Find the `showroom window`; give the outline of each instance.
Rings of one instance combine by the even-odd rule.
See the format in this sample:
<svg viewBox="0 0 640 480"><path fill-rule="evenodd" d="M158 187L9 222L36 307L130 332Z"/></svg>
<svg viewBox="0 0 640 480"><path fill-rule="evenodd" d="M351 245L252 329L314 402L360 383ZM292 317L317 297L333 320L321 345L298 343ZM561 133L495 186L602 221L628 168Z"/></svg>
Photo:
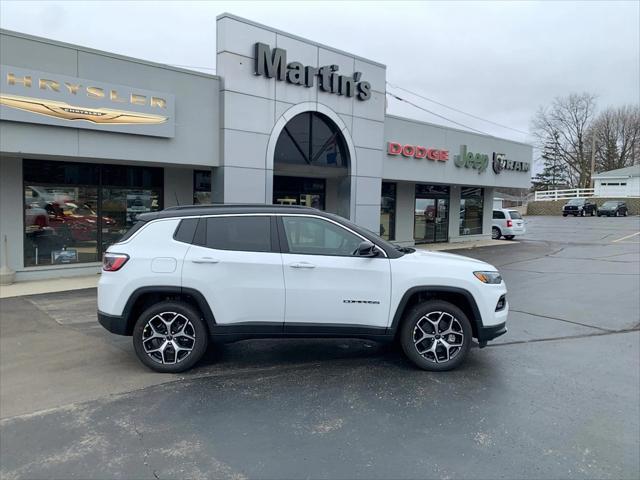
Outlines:
<svg viewBox="0 0 640 480"><path fill-rule="evenodd" d="M396 203L396 194L397 188L395 183L382 182L381 197L380 230L380 236L386 240L390 241L395 240Z"/></svg>
<svg viewBox="0 0 640 480"><path fill-rule="evenodd" d="M446 242L448 238L450 187L441 185L434 185L416 184L415 189L414 222L414 240L417 244L426 243Z"/></svg>
<svg viewBox="0 0 640 480"><path fill-rule="evenodd" d="M153 168L116 165L44 161L24 159L23 163L24 219L24 266L96 262L109 245L116 242L133 224L138 213L162 209L163 172L161 168Z"/></svg>
<svg viewBox="0 0 640 480"><path fill-rule="evenodd" d="M211 176L212 174L210 170L194 170L193 175L194 182L193 183L193 204L212 204Z"/></svg>
<svg viewBox="0 0 640 480"><path fill-rule="evenodd" d="M483 211L484 189L476 187L463 187L461 190L460 215L460 235L469 235L482 234L483 230Z"/></svg>

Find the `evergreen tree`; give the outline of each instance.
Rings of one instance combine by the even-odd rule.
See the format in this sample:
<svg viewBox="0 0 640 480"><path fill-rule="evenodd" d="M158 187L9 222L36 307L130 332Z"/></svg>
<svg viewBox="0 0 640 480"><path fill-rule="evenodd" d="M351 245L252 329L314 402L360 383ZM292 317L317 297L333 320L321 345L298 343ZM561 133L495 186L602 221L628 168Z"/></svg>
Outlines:
<svg viewBox="0 0 640 480"><path fill-rule="evenodd" d="M564 187L568 184L565 168L561 160L558 142L558 133L554 132L551 138L545 143L541 157L544 163L543 170L532 179L533 190L554 190Z"/></svg>

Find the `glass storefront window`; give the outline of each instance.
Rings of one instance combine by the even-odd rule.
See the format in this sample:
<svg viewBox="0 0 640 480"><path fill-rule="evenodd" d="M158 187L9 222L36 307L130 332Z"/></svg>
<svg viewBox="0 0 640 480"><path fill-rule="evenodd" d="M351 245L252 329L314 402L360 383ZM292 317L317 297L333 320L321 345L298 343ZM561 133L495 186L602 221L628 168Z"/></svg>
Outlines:
<svg viewBox="0 0 640 480"><path fill-rule="evenodd" d="M85 262L94 262L98 260L97 236L98 226L97 221L98 189L94 187L57 187L38 185L24 185L25 213L25 241L24 246L25 266L29 266Z"/></svg>
<svg viewBox="0 0 640 480"><path fill-rule="evenodd" d="M325 210L326 179L316 178L310 178L286 176L274 176L273 204L280 205L301 205L316 208L321 210Z"/></svg>
<svg viewBox="0 0 640 480"><path fill-rule="evenodd" d="M108 246L118 241L135 222L136 216L141 213L159 210L161 191L160 189L138 189L116 188L102 188L101 231L101 237L102 251L106 250Z"/></svg>
<svg viewBox="0 0 640 480"><path fill-rule="evenodd" d="M445 242L448 240L448 233L449 187L437 185L416 185L415 192L414 223L414 239L416 243L422 243Z"/></svg>
<svg viewBox="0 0 640 480"><path fill-rule="evenodd" d="M277 141L275 153L275 163L281 163L306 167L311 166L316 166L348 169L349 164L348 151L345 141L338 127L325 115L315 112L306 112L293 117L284 128Z"/></svg>
<svg viewBox="0 0 640 480"><path fill-rule="evenodd" d="M193 204L212 204L211 176L211 171L205 170L194 170L193 174L194 178L193 191Z"/></svg>
<svg viewBox="0 0 640 480"><path fill-rule="evenodd" d="M396 184L394 183L383 182L381 192L381 203L380 226L380 236L387 240L394 240L395 238L396 201Z"/></svg>
<svg viewBox="0 0 640 480"><path fill-rule="evenodd" d="M461 190L460 213L460 235L469 235L482 234L483 230L483 211L484 189L477 187L463 187Z"/></svg>
<svg viewBox="0 0 640 480"><path fill-rule="evenodd" d="M24 260L25 266L94 262L98 261L106 248L120 238L133 224L137 214L161 209L163 176L162 169L156 168L43 161L24 159L23 164L24 190Z"/></svg>

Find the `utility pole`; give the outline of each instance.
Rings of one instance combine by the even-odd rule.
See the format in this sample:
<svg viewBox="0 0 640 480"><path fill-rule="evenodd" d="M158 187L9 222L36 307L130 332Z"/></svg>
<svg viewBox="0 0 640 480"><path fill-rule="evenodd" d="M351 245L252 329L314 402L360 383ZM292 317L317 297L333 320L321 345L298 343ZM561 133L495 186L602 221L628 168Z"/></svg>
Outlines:
<svg viewBox="0 0 640 480"><path fill-rule="evenodd" d="M590 180L590 188L594 188L594 181L593 177L595 172L595 148L596 144L595 139L596 136L594 131L592 134L591 157Z"/></svg>

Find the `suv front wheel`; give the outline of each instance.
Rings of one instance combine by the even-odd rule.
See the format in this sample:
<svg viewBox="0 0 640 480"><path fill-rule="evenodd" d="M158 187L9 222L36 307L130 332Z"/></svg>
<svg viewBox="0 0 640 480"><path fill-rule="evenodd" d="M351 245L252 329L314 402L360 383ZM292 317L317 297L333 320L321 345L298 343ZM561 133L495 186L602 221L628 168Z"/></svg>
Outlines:
<svg viewBox="0 0 640 480"><path fill-rule="evenodd" d="M470 347L472 334L471 324L465 314L457 307L449 302L438 300L431 300L420 304L413 308L405 318L400 333L400 342L405 353L411 361L424 370L439 371L452 370L462 363L467 354Z"/></svg>
<svg viewBox="0 0 640 480"><path fill-rule="evenodd" d="M140 361L153 370L164 373L178 373L189 369L198 362L206 351L208 343L208 333L205 325L198 312L189 305L174 301L163 301L149 308L142 313L135 324L133 332L133 342L135 351Z"/></svg>

